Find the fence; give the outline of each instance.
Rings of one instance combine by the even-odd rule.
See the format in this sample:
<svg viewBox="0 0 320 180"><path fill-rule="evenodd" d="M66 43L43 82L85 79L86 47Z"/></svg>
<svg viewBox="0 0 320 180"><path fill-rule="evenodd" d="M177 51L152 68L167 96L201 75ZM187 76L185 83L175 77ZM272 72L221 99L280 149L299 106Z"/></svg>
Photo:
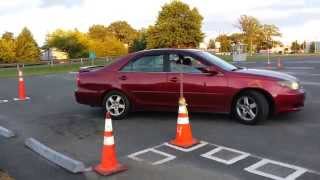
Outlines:
<svg viewBox="0 0 320 180"><path fill-rule="evenodd" d="M99 57L93 60L88 59L90 58L85 58L67 59L54 59L50 61L42 61L35 63L16 63L4 64L0 64L0 68L14 68L18 66L33 66L48 65L52 66L64 64L78 64L83 65L87 64L94 65L99 64L99 65L103 64L107 64L114 60L118 58L117 56L110 56L106 57Z"/></svg>

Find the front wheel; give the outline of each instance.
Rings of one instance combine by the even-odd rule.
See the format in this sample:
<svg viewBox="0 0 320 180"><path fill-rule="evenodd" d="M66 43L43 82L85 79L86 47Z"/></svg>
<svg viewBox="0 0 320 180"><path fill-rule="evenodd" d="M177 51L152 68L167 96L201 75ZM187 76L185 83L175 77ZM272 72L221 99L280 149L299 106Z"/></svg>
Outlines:
<svg viewBox="0 0 320 180"><path fill-rule="evenodd" d="M248 91L239 95L235 100L233 104L232 110L232 114L235 116L238 121L244 124L253 125L258 123L267 119L269 112L269 107L268 103L266 99L261 93L254 91Z"/></svg>
<svg viewBox="0 0 320 180"><path fill-rule="evenodd" d="M123 93L116 91L111 91L105 95L104 102L105 111L110 113L111 117L116 120L120 120L125 118L128 114L130 110L130 103L128 99Z"/></svg>

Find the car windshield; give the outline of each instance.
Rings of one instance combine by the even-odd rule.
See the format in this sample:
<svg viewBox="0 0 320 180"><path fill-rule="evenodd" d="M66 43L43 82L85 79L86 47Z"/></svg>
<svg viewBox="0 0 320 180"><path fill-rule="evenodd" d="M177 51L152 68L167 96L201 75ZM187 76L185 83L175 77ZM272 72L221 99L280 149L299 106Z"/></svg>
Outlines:
<svg viewBox="0 0 320 180"><path fill-rule="evenodd" d="M210 63L219 67L223 69L224 70L229 71L233 71L239 68L237 68L237 67L229 63L218 57L211 54L211 53L200 51L202 52L198 52L198 55L203 58Z"/></svg>

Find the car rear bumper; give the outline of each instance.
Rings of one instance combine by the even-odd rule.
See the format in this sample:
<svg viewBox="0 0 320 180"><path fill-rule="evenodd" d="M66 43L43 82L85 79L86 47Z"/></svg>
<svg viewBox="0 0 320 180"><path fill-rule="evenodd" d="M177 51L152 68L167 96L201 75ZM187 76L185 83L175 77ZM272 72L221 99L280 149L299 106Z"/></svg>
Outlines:
<svg viewBox="0 0 320 180"><path fill-rule="evenodd" d="M76 101L80 104L83 104L93 106L101 106L102 102L100 97L98 93L96 91L82 90L75 90L74 94L75 96Z"/></svg>
<svg viewBox="0 0 320 180"><path fill-rule="evenodd" d="M276 113L289 112L301 110L304 106L305 99L306 95L305 91L302 89L300 89L300 90L283 93L278 95L275 100L276 104Z"/></svg>

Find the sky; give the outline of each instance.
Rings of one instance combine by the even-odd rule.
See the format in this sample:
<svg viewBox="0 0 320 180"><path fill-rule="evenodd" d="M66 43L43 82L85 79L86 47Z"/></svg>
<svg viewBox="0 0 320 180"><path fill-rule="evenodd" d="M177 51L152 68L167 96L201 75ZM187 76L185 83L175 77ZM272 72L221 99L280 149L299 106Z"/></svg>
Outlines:
<svg viewBox="0 0 320 180"><path fill-rule="evenodd" d="M0 34L6 31L14 32L16 36L25 25L31 30L38 44L42 45L45 41L46 34L51 32L58 28L69 29L77 28L85 33L92 24L102 24L107 25L114 21L120 20L124 20L130 23L133 27L137 29L154 24L162 5L172 0L0 0ZM196 7L204 18L202 29L206 36L205 41L222 33L227 33L240 32L236 25L239 17L244 14L253 16L259 19L261 23L270 24L274 24L279 27L282 34L281 40L284 44L288 44L295 40L301 41L312 41L316 40L320 41L320 0L181 0L192 7Z"/></svg>

